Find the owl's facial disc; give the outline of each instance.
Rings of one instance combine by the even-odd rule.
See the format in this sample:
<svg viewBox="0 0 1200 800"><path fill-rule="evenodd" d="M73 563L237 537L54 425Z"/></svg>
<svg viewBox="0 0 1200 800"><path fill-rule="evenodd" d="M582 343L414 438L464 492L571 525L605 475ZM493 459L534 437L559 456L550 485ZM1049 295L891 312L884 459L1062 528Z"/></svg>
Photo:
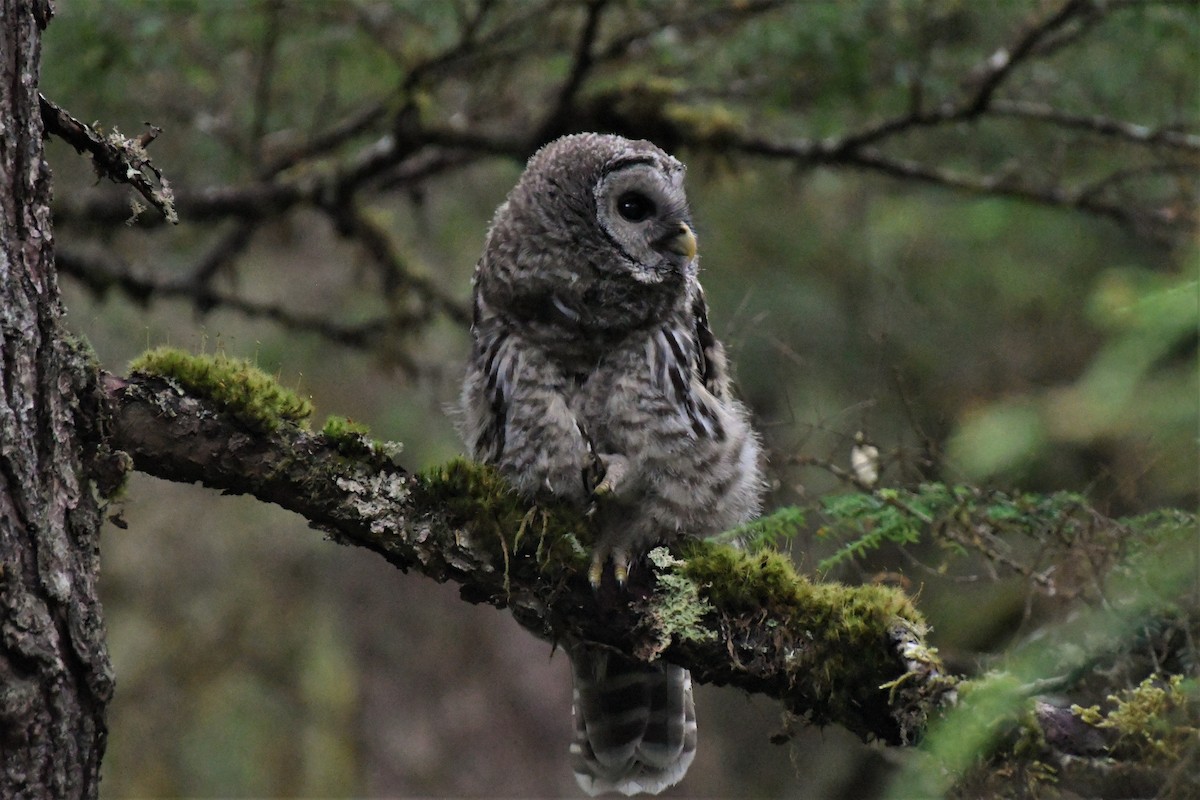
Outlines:
<svg viewBox="0 0 1200 800"><path fill-rule="evenodd" d="M668 169L654 161L639 160L619 164L605 174L595 188L597 215L601 228L623 256L623 263L612 265L616 270L628 270L633 278L642 283L660 283L670 276L682 274L696 255L696 239L688 223L688 208L682 184L682 167L673 162L666 165Z"/></svg>

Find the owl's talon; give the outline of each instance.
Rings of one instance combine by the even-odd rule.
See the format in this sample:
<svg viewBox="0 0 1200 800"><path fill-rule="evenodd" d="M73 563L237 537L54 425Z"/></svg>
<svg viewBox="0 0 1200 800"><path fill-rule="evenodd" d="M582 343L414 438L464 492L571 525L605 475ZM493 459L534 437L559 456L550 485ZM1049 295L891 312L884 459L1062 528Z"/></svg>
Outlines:
<svg viewBox="0 0 1200 800"><path fill-rule="evenodd" d="M628 555L626 551L622 550L616 550L612 554L614 573L618 586L623 587L626 585L628 577Z"/></svg>
<svg viewBox="0 0 1200 800"><path fill-rule="evenodd" d="M588 579L590 584L594 590L599 590L602 580L605 560L601 551L597 550L594 554L588 574Z"/></svg>
<svg viewBox="0 0 1200 800"><path fill-rule="evenodd" d="M594 552L588 575L589 582L593 588L598 590L601 585L606 563L611 559L613 566L613 573L619 587L624 587L628 579L629 555L628 551L621 549L609 550L605 548L597 548Z"/></svg>
<svg viewBox="0 0 1200 800"><path fill-rule="evenodd" d="M593 495L599 497L615 493L622 483L628 471L629 465L628 459L618 454L597 454L605 469L604 477L593 491Z"/></svg>

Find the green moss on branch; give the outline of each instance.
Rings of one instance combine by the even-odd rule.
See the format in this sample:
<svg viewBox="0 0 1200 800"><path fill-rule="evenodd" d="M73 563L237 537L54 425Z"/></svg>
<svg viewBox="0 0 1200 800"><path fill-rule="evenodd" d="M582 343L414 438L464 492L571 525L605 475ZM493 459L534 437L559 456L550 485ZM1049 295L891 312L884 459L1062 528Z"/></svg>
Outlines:
<svg viewBox="0 0 1200 800"><path fill-rule="evenodd" d="M737 633L739 625L748 630L765 619L774 632L774 648L787 654L788 672L804 677L795 687L815 710L814 721L854 719L865 705L893 702L887 696L898 689L915 669L929 674L942 673L936 650L923 645L925 621L907 596L895 588L880 586L849 586L833 582L813 582L797 573L788 555L772 551L749 553L724 545L701 541L688 543L683 549L686 560L681 571L700 588L700 596L722 611L721 626ZM903 659L912 663L898 671L897 636L921 642L919 653L911 647ZM897 676L891 681L879 680L886 675Z"/></svg>
<svg viewBox="0 0 1200 800"><path fill-rule="evenodd" d="M514 492L507 482L493 468L464 459L455 459L418 475L418 490L422 492L425 507L442 509L451 524L461 525L475 535L476 543L511 570L517 559L531 559L540 573L564 568L581 571L587 568L587 549L593 539L590 525L581 514L561 504L532 506Z"/></svg>
<svg viewBox="0 0 1200 800"><path fill-rule="evenodd" d="M274 378L245 359L231 358L222 353L195 355L177 348L159 347L142 354L130 363L131 372L174 380L185 390L211 399L223 410L252 426L272 432L285 422L299 423L310 417L313 411L311 402L278 383Z"/></svg>

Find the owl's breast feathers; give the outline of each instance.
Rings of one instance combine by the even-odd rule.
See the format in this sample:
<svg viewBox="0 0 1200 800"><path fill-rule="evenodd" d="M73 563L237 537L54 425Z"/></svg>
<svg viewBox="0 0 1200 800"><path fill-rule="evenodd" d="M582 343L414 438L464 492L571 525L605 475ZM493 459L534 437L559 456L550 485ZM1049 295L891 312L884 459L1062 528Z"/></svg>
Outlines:
<svg viewBox="0 0 1200 800"><path fill-rule="evenodd" d="M620 383L631 381L640 383L639 401L657 409L668 408L685 417L691 436L722 440L725 434L719 406L730 399L726 363L721 347L710 329L703 290L692 280L690 298L676 304L675 313L650 325L619 331L589 328L587 313L565 305L556 298L546 298L539 309L516 314L496 314L478 289L475 300L475 361L481 372L483 392L492 417L483 436L486 446L475 449L486 460L498 459L505 445L505 416L521 354L528 358L534 353L561 376L564 398L575 413L586 438L605 436L605 402Z"/></svg>

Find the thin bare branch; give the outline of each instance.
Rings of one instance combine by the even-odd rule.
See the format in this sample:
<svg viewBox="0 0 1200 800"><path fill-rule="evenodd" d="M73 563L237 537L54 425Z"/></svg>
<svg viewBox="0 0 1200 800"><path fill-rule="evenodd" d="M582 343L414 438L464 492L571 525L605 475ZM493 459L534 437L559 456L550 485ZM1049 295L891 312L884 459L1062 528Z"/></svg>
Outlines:
<svg viewBox="0 0 1200 800"><path fill-rule="evenodd" d="M975 175L913 160L888 156L878 149L857 147L847 149L841 139L779 141L746 137L725 141L731 150L762 157L793 160L798 166L839 165L869 171L912 182L923 183L976 195L1006 197L1045 206L1072 209L1112 221L1138 234L1169 241L1169 230L1182 226L1186 230L1195 229L1195 218L1167 217L1166 213L1099 199L1090 187L1074 190L1055 185L1039 186L1030 183L1016 172L1010 171L995 175Z"/></svg>
<svg viewBox="0 0 1200 800"><path fill-rule="evenodd" d="M404 293L410 292L419 298L429 317L440 312L462 326L469 324L471 316L465 305L449 296L430 280L414 271L414 266L399 251L388 232L353 203L336 203L325 208L342 235L359 243L375 264L379 267L384 294L391 305L398 306Z"/></svg>
<svg viewBox="0 0 1200 800"><path fill-rule="evenodd" d="M114 182L130 184L173 225L179 222L171 187L159 169L153 165L144 148L157 136L157 132L131 140L115 132L105 137L77 119L39 93L40 111L45 131L60 138L75 148L78 153L90 153L98 173Z"/></svg>
<svg viewBox="0 0 1200 800"><path fill-rule="evenodd" d="M628 55L630 51L666 30L670 29L691 40L704 36L716 35L787 5L788 0L748 0L744 2L722 5L699 10L688 3L680 6L680 14L659 16L651 24L616 35L593 56L596 63L615 61Z"/></svg>
<svg viewBox="0 0 1200 800"><path fill-rule="evenodd" d="M277 49L281 25L282 0L265 0L263 13L266 16L262 42L259 54L252 104L252 114L248 134L248 149L253 163L261 162L263 151L263 138L267 131L267 121L270 110L271 92L277 58Z"/></svg>
<svg viewBox="0 0 1200 800"><path fill-rule="evenodd" d="M336 123L326 131L303 143L286 149L271 158L260 174L261 179L269 179L290 168L333 151L353 138L369 131L385 118L389 106L384 102L376 102L365 106Z"/></svg>
<svg viewBox="0 0 1200 800"><path fill-rule="evenodd" d="M540 127L539 139L551 139L560 132L563 121L569 117L576 97L594 63L593 49L597 36L601 19L608 0L589 0L586 6L586 15L578 37L569 74L560 88L551 110Z"/></svg>
<svg viewBox="0 0 1200 800"><path fill-rule="evenodd" d="M976 118L987 111L997 90L1022 62L1034 55L1038 44L1073 18L1092 7L1088 0L1069 0L1052 14L1028 24L1011 44L997 48L971 72L974 89L955 101L948 101L932 109L912 106L906 114L883 121L860 131L836 138L837 146L845 150L855 150L918 127L929 127Z"/></svg>
<svg viewBox="0 0 1200 800"><path fill-rule="evenodd" d="M361 350L371 350L378 346L378 339L390 329L410 328L417 322L392 316L351 325L339 323L327 318L297 313L277 305L255 302L234 294L221 293L204 284L189 281L164 281L138 274L133 268L118 261L110 255L86 254L60 247L56 258L58 273L77 280L96 296L102 296L110 290L116 289L135 301L143 304L162 299L181 299L190 302L200 314L216 310L230 310L250 318L267 320L291 331L315 334L343 346Z"/></svg>
<svg viewBox="0 0 1200 800"><path fill-rule="evenodd" d="M1196 153L1200 153L1200 135L1169 129L1146 126L1098 115L1076 115L1057 109L1047 104L1034 102L996 100L989 108L989 114L1046 122L1060 127L1081 130L1142 145L1154 145Z"/></svg>
<svg viewBox="0 0 1200 800"><path fill-rule="evenodd" d="M187 282L199 287L208 285L219 273L232 271L234 261L249 245L258 226L253 223L245 221L236 221L228 231L218 237L211 247L203 254L191 271Z"/></svg>

